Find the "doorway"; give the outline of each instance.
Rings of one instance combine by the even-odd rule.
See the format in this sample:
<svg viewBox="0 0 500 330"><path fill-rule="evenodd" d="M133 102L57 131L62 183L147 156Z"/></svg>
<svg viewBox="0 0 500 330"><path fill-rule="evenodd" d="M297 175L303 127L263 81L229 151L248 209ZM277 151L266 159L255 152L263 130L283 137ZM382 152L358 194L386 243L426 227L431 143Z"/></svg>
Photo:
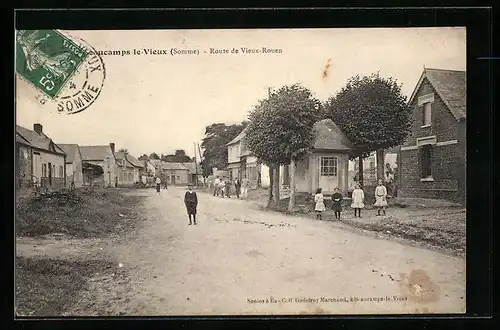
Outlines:
<svg viewBox="0 0 500 330"><path fill-rule="evenodd" d="M333 192L334 189L339 186L338 165L338 157L334 156L324 156L320 158L319 188L322 188L323 192Z"/></svg>

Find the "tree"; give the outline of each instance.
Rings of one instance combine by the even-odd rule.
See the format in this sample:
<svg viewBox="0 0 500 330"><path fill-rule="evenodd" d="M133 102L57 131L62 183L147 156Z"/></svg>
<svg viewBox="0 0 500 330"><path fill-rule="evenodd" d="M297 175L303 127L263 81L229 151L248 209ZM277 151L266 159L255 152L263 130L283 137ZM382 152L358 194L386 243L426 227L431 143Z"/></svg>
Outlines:
<svg viewBox="0 0 500 330"><path fill-rule="evenodd" d="M159 160L160 158L157 153L154 152L149 155L149 159L155 160Z"/></svg>
<svg viewBox="0 0 500 330"><path fill-rule="evenodd" d="M141 155L138 159L138 160L142 161L146 161L150 159L149 158L146 154Z"/></svg>
<svg viewBox="0 0 500 330"><path fill-rule="evenodd" d="M117 151L120 152L128 153L128 150L123 148L122 148Z"/></svg>
<svg viewBox="0 0 500 330"><path fill-rule="evenodd" d="M247 124L245 121L240 124L227 125L223 123L215 123L206 127L205 136L202 141L201 147L203 148L203 159L201 163L203 171L203 176L208 177L212 172L212 167L223 168L227 167L227 159L228 155L227 144L229 142L239 134L245 128Z"/></svg>
<svg viewBox="0 0 500 330"><path fill-rule="evenodd" d="M383 78L377 72L368 76L361 78L357 75L350 78L344 87L333 97L326 104L328 115L341 129L356 146L356 150L350 155L351 159L359 158L359 182L363 183L363 174L362 159L368 156L372 151L377 151L377 178L383 178L384 172L383 150L402 144L410 132L411 128L411 109L407 106L406 98L401 91L401 87L394 78Z"/></svg>
<svg viewBox="0 0 500 330"><path fill-rule="evenodd" d="M162 153L161 158L161 160L165 162L172 162L179 163L190 162L191 158L187 155L184 149L177 149L174 154L163 155Z"/></svg>
<svg viewBox="0 0 500 330"><path fill-rule="evenodd" d="M249 114L250 123L248 126L245 141L253 154L267 165L274 168L274 180L275 190L274 197L276 204L279 200L279 165L290 165L290 189L291 193L288 209L292 211L295 201L295 177L296 163L309 155L315 140L314 124L320 119L322 109L320 101L313 97L311 92L299 84L284 86L277 91L270 94L268 98L260 101Z"/></svg>

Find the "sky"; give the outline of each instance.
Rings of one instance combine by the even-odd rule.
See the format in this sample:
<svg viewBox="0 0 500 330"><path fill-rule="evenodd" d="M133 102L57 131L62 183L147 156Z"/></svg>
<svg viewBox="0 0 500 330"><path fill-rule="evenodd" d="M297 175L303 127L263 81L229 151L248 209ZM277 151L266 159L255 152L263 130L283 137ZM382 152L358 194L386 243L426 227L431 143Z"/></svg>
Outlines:
<svg viewBox="0 0 500 330"><path fill-rule="evenodd" d="M466 28L452 27L448 28L401 28L303 29L191 30L145 30L65 31L71 35L83 39L95 49L100 51L146 49L166 49L169 53L172 48L198 50L200 55L103 55L106 77L100 95L90 107L77 114L59 114L54 104L40 104L35 98L38 92L22 79L16 77L16 123L32 130L34 122L42 124L44 132L57 143L75 143L81 145L104 145L114 142L117 149L124 148L137 157L145 153L170 154L176 149L185 149L188 155L194 156L194 143L201 143L207 125L220 122L231 124L241 122L256 103L267 96L268 89L298 83L310 89L319 100L325 101L339 90L351 76L358 74L362 76L378 71L382 77L392 77L402 84L402 91L409 99L424 67L457 70L466 70ZM282 49L282 53L262 54L242 54L241 47ZM210 49L240 49L238 54L210 54ZM325 67L328 74L324 78Z"/></svg>

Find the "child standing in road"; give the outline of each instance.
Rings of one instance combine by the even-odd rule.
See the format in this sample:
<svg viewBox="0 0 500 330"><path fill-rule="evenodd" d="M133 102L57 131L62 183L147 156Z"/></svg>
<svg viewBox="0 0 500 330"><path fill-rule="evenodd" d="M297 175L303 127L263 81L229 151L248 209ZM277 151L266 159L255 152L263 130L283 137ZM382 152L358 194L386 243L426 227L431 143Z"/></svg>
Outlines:
<svg viewBox="0 0 500 330"><path fill-rule="evenodd" d="M194 225L197 225L196 218L198 200L197 197L196 192L193 191L193 187L192 185L188 185L188 190L185 194L184 202L186 207L189 219L189 225L192 225L192 218L194 222Z"/></svg>
<svg viewBox="0 0 500 330"><path fill-rule="evenodd" d="M382 210L384 217L386 214L385 208L388 206L387 199L387 190L385 186L383 185L383 181L384 180L380 179L378 181L378 185L375 190L375 195L376 201L374 205L377 209L377 216L380 216Z"/></svg>
<svg viewBox="0 0 500 330"><path fill-rule="evenodd" d="M322 220L322 212L324 212L326 208L325 209L324 201L324 197L322 193L322 189L320 188L318 188L314 197L315 203L316 219L318 220Z"/></svg>
<svg viewBox="0 0 500 330"><path fill-rule="evenodd" d="M332 196L332 210L334 211L335 215L335 219L341 220L340 219L340 218L342 210L342 203L343 197L341 193L340 192L339 188L335 188L334 190L334 194Z"/></svg>
<svg viewBox="0 0 500 330"><path fill-rule="evenodd" d="M352 193L352 201L351 208L354 208L355 217L359 216L360 219L361 217L361 209L364 208L364 193L359 183L356 183L355 188Z"/></svg>

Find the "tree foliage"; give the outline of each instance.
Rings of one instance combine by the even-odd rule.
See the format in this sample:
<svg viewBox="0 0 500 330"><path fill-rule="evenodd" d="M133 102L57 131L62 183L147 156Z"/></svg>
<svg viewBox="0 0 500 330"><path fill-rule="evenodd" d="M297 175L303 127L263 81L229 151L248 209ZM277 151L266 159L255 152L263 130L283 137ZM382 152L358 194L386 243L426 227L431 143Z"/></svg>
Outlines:
<svg viewBox="0 0 500 330"><path fill-rule="evenodd" d="M249 122L244 121L240 124L227 125L223 123L215 123L206 127L205 136L202 141L201 147L203 148L203 160L201 163L203 170L203 175L206 176L212 174L212 167L223 168L227 166L227 162L228 152L226 144L238 135L246 126Z"/></svg>
<svg viewBox="0 0 500 330"><path fill-rule="evenodd" d="M290 164L291 160L300 160L310 152L315 140L315 134L312 128L315 122L321 119L321 103L314 97L310 91L299 84L285 86L272 93L268 99L261 100L251 111L249 115L250 122L247 129L245 140L247 147L261 160L266 164L283 165Z"/></svg>
<svg viewBox="0 0 500 330"><path fill-rule="evenodd" d="M402 144L410 132L411 126L411 109L407 106L406 97L402 94L400 86L394 78L384 78L377 73L361 78L357 75L349 79L346 85L333 97L326 103L326 113L341 129L357 148L351 155L351 159L361 156L362 158L366 157L374 151L393 147Z"/></svg>
<svg viewBox="0 0 500 330"><path fill-rule="evenodd" d="M149 155L149 159L154 160L159 160L160 158L157 153L154 152Z"/></svg>
<svg viewBox="0 0 500 330"><path fill-rule="evenodd" d="M191 161L191 158L187 155L185 150L183 149L177 149L174 154L163 155L163 153L161 156L161 160L165 162L180 162L182 163Z"/></svg>
<svg viewBox="0 0 500 330"><path fill-rule="evenodd" d="M149 156L148 158L147 154L144 154L142 155L137 159L141 161L145 161L149 160Z"/></svg>

